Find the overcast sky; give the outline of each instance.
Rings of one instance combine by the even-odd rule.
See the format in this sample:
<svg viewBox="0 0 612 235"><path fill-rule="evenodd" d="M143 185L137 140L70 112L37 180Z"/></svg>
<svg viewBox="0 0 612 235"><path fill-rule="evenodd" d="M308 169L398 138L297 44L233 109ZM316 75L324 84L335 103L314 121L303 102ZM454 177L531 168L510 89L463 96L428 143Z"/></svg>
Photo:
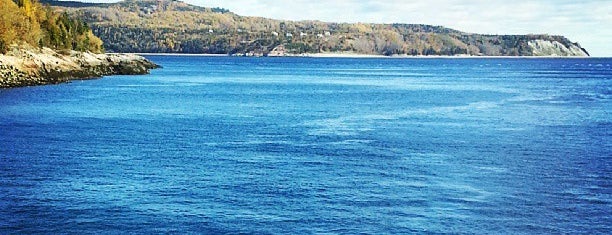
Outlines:
<svg viewBox="0 0 612 235"><path fill-rule="evenodd" d="M439 25L471 33L502 34L538 34L543 33L566 36L574 42L578 42L594 56L612 56L612 0L184 0L185 2L201 6L226 8L240 15L249 16L259 16L278 19L295 20L318 20L332 22L402 23L413 23ZM112 0L88 0L102 2L112 2Z"/></svg>

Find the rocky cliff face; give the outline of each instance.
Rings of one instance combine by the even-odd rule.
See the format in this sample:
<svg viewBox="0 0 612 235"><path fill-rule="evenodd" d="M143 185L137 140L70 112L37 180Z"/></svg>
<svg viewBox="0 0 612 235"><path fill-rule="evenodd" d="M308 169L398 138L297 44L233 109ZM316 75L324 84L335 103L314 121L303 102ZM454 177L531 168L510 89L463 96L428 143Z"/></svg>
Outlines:
<svg viewBox="0 0 612 235"><path fill-rule="evenodd" d="M55 84L65 82L76 79L86 79L95 78L107 75L128 75L147 74L150 69L160 67L141 56L129 54L96 54L87 52L67 51L63 51L59 52L48 48L29 48L15 47L4 55L0 54L0 88L4 88L50 84Z"/></svg>
<svg viewBox="0 0 612 235"><path fill-rule="evenodd" d="M557 41L537 40L532 40L528 42L529 47L533 50L533 56L573 56L584 57L590 55L582 48L576 44L565 45Z"/></svg>

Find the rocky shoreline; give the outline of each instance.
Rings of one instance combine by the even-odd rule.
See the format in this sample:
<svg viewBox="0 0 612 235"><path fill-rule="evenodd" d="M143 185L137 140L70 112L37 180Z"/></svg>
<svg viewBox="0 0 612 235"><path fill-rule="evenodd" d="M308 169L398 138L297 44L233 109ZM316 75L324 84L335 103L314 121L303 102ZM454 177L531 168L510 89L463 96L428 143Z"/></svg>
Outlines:
<svg viewBox="0 0 612 235"><path fill-rule="evenodd" d="M56 84L76 80L91 79L109 75L135 75L148 74L150 69L159 68L159 66L141 56L132 54L98 54L86 52L80 52L68 50L64 51L58 51L47 48L20 48L16 47L4 54L0 54L0 88L8 88L52 84Z"/></svg>

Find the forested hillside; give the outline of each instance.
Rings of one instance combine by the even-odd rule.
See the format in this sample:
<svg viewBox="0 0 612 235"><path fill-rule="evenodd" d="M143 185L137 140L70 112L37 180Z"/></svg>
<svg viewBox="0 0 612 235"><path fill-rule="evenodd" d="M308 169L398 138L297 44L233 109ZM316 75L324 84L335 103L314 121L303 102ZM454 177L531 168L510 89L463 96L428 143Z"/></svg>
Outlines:
<svg viewBox="0 0 612 235"><path fill-rule="evenodd" d="M50 7L41 5L37 0L0 0L0 53L4 53L13 44L28 44L32 46L45 47L56 49L70 49L80 51L89 51L98 53L103 51L102 41L92 33L91 29L83 21L72 18L65 12L57 12Z"/></svg>
<svg viewBox="0 0 612 235"><path fill-rule="evenodd" d="M103 39L105 48L111 52L198 53L261 55L275 55L309 53L342 52L387 55L484 55L492 56L571 55L589 55L579 45L561 36L539 35L485 35L466 33L444 27L416 24L405 24L331 23L316 21L286 21L255 17L246 17L237 15L224 9L199 7L172 0L130 0L109 4L91 4L74 2L70 3L47 0L51 4L88 23L92 27L94 34Z"/></svg>

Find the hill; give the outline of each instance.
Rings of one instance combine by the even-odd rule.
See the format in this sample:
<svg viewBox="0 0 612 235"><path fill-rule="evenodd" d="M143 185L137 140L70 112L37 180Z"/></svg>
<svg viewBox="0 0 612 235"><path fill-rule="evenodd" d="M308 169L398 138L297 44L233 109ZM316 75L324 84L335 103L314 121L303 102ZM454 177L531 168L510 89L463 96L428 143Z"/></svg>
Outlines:
<svg viewBox="0 0 612 235"><path fill-rule="evenodd" d="M254 17L239 16L225 9L200 7L173 0L126 0L121 2L108 4L90 4L75 2L61 2L47 0L48 3L88 23L92 28L94 33L104 41L105 48L110 52L167 53L196 53L258 55L277 55L311 53L328 53L345 52L382 55L462 55L495 56L588 56L588 52L579 45L562 36L544 35L487 35L467 33L444 27L418 24L331 23L316 21L288 21Z"/></svg>

